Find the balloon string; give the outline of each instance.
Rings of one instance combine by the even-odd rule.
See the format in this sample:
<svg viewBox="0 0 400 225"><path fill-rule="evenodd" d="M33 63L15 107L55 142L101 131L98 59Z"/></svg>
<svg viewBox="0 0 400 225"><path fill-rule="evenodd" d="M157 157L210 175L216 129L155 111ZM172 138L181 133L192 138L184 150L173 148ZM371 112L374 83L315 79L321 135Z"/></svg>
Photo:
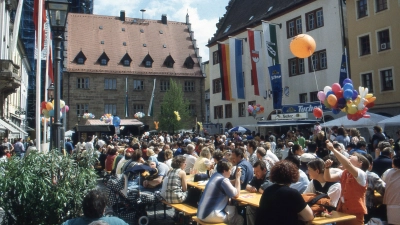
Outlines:
<svg viewBox="0 0 400 225"><path fill-rule="evenodd" d="M309 50L311 57L311 62L314 76L316 84L317 89L317 93L318 93L320 89L319 89L316 75L314 62L313 57L313 53L312 55L311 50ZM324 112L322 106L322 104L320 100L319 99L320 106L322 113L322 120L325 125ZM325 131L325 135L327 135L326 127L324 126Z"/></svg>

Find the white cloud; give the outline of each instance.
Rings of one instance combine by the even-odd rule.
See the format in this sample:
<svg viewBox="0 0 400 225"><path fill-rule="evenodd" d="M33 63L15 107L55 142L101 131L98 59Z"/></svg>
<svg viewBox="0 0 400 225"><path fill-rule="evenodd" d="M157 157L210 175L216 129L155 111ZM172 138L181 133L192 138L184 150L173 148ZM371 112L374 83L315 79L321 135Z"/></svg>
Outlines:
<svg viewBox="0 0 400 225"><path fill-rule="evenodd" d="M189 13L189 18L192 25L192 29L200 51L199 52L203 62L208 60L209 58L208 48L205 46L216 31L216 26L214 25L218 22L218 18L223 16L228 0L218 0L217 3L212 0L193 0L189 1L185 0L171 0L167 1L163 0L152 0L148 1L142 0L95 0L94 13L102 15L112 15L119 16L120 10L125 10L126 16L129 17L141 18L142 15L140 9L145 9L144 18L160 20L162 14L167 14L168 20L183 22L186 22L186 14ZM203 10L200 13L199 10Z"/></svg>

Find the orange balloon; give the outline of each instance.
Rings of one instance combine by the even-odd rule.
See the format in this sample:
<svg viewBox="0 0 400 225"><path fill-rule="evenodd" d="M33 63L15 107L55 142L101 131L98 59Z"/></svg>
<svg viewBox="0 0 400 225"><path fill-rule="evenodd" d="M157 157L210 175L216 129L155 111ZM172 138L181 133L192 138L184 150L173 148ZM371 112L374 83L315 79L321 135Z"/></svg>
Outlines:
<svg viewBox="0 0 400 225"><path fill-rule="evenodd" d="M332 94L328 96L327 100L329 104L329 105L334 106L335 106L336 102L337 104L337 99L335 95Z"/></svg>
<svg viewBox="0 0 400 225"><path fill-rule="evenodd" d="M312 55L314 52L316 48L316 43L314 39L309 35L305 34L300 34L296 36L295 36L291 42L290 45L290 49L293 54L294 55L299 58L306 58Z"/></svg>

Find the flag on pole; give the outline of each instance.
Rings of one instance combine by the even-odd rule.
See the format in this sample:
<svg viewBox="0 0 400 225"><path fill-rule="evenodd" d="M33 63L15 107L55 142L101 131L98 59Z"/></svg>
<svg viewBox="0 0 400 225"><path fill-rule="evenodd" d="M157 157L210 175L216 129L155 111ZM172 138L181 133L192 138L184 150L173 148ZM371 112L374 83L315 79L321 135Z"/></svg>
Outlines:
<svg viewBox="0 0 400 225"><path fill-rule="evenodd" d="M222 96L222 100L232 100L232 95L230 81L231 83L230 68L230 55L229 50L230 50L228 45L220 43L219 45L218 43L218 50L220 61L220 76L221 80Z"/></svg>
<svg viewBox="0 0 400 225"><path fill-rule="evenodd" d="M264 73L263 64L262 66L263 58L263 54L260 54L262 50L262 46L261 31L248 30L248 35L249 45L251 60L251 67L252 69L251 74L254 86L254 95L262 96L265 98L267 97L266 88L266 83L264 78L266 74Z"/></svg>
<svg viewBox="0 0 400 225"><path fill-rule="evenodd" d="M242 65L242 40L233 38L229 38L230 70L230 88L233 100L234 99L245 99L244 81Z"/></svg>
<svg viewBox="0 0 400 225"><path fill-rule="evenodd" d="M340 70L340 74L339 83L342 87L343 86L343 82L347 77L348 79L347 68L347 58L345 54L343 54L342 57L341 65Z"/></svg>
<svg viewBox="0 0 400 225"><path fill-rule="evenodd" d="M152 94L150 101L148 112L147 116L153 116L153 113L154 109L153 111L154 96L155 89L156 83L156 79L154 79L153 89Z"/></svg>
<svg viewBox="0 0 400 225"><path fill-rule="evenodd" d="M44 6L45 4L44 0L34 0L34 7L33 16L33 20L35 27L36 36L36 40L38 40L38 36L39 30L38 32L39 26L39 4L43 5L42 6L42 14L40 19L41 19L42 28L41 33L42 31L41 48L42 49L44 48L45 38L42 37L45 37L45 26L42 25L46 22L46 11Z"/></svg>
<svg viewBox="0 0 400 225"><path fill-rule="evenodd" d="M280 64L275 64L277 65L271 66L269 68L270 78L271 82L273 98L273 108L276 109L281 109L282 107L282 81L281 68Z"/></svg>
<svg viewBox="0 0 400 225"><path fill-rule="evenodd" d="M263 29L264 39L266 44L267 54L267 63L268 67L275 65L275 64L279 64L278 51L277 45L276 26L271 24L265 23L263 21L262 25Z"/></svg>

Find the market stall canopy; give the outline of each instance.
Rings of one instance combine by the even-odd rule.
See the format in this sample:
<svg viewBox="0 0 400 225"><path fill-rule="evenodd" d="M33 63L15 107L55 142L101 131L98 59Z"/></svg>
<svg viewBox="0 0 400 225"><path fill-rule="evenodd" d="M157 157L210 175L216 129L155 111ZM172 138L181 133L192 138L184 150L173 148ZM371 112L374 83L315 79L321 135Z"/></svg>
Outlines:
<svg viewBox="0 0 400 225"><path fill-rule="evenodd" d="M142 126L143 124L143 123L136 119L120 119L120 126ZM88 119L85 124L86 125L90 125L105 126L112 125L112 123L106 123L103 121L98 120L100 119Z"/></svg>
<svg viewBox="0 0 400 225"><path fill-rule="evenodd" d="M0 120L0 126L5 128L11 132L9 133L13 133L18 134L21 132L15 128L11 125L5 121L1 119Z"/></svg>
<svg viewBox="0 0 400 225"><path fill-rule="evenodd" d="M372 113L368 113L370 116L370 118L362 118L356 121L350 120L345 116L339 118L325 123L321 123L321 126L330 128L334 126L349 128L365 128L372 129L374 125L375 126L379 124L377 123L388 118L388 117Z"/></svg>
<svg viewBox="0 0 400 225"><path fill-rule="evenodd" d="M400 126L400 115L399 115L389 118L379 121L378 125L382 127L384 129L386 125L395 126Z"/></svg>

